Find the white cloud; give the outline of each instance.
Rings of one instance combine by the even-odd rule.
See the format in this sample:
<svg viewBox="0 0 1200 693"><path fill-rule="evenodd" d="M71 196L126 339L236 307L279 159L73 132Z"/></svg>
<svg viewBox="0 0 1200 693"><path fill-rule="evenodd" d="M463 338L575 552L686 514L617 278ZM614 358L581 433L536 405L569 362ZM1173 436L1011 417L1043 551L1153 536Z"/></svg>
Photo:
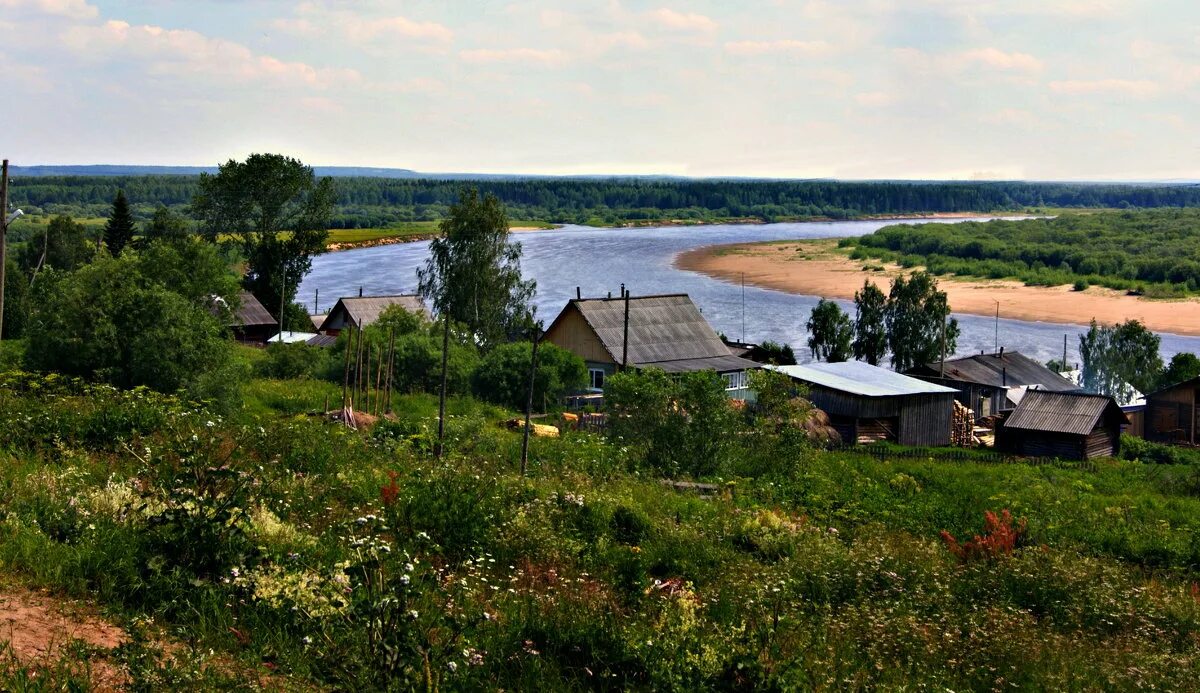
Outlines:
<svg viewBox="0 0 1200 693"><path fill-rule="evenodd" d="M1031 128L1041 124L1037 116L1028 110L1010 107L1006 107L991 113L987 113L980 117L981 121L995 125Z"/></svg>
<svg viewBox="0 0 1200 693"><path fill-rule="evenodd" d="M725 52L734 55L749 56L747 55L781 54L811 56L828 54L832 49L832 45L822 40L812 41L805 41L785 39L784 40L762 41L749 40L728 42L724 44Z"/></svg>
<svg viewBox="0 0 1200 693"><path fill-rule="evenodd" d="M1146 80L1106 79L1096 80L1069 80L1053 81L1049 83L1049 88L1056 93L1071 95L1110 95L1143 98L1154 96L1160 92L1160 85L1155 82Z"/></svg>
<svg viewBox="0 0 1200 693"><path fill-rule="evenodd" d="M98 8L83 0L0 0L0 8L29 11L81 20L94 18L100 14Z"/></svg>
<svg viewBox="0 0 1200 693"><path fill-rule="evenodd" d="M1027 53L1013 52L1006 52L993 47L986 47L961 53L960 58L966 62L1000 70L1008 70L1030 72L1040 72L1044 67L1042 61Z"/></svg>
<svg viewBox="0 0 1200 693"><path fill-rule="evenodd" d="M870 92L862 92L854 95L855 102L865 107L881 107L886 106L896 101L896 95L882 91L872 91Z"/></svg>
<svg viewBox="0 0 1200 693"><path fill-rule="evenodd" d="M349 10L328 9L315 3L302 3L297 10L297 16L275 19L271 25L282 32L305 37L321 36L328 31L351 42L369 42L385 40L407 40L425 44L448 44L454 39L454 31L442 24L430 21L421 21L398 15L384 16L369 16Z"/></svg>
<svg viewBox="0 0 1200 693"><path fill-rule="evenodd" d="M677 11L664 7L647 13L648 18L661 27L675 31L702 33L708 33L715 32L718 28L717 22L707 16L696 13L687 13Z"/></svg>
<svg viewBox="0 0 1200 693"><path fill-rule="evenodd" d="M302 62L283 61L268 55L257 54L241 44L222 39L215 39L191 30L174 30L152 25L131 25L123 21L111 20L101 25L73 26L62 34L62 44L85 61L130 59L151 75L210 76L238 83L265 81L283 85L298 85L324 89L336 85L345 85L361 81L361 76L355 69L317 68Z"/></svg>
<svg viewBox="0 0 1200 693"><path fill-rule="evenodd" d="M511 48L513 49L476 49L460 51L459 55L463 62L475 64L500 63L531 64L550 66L561 64L566 61L566 55L563 51L556 49Z"/></svg>

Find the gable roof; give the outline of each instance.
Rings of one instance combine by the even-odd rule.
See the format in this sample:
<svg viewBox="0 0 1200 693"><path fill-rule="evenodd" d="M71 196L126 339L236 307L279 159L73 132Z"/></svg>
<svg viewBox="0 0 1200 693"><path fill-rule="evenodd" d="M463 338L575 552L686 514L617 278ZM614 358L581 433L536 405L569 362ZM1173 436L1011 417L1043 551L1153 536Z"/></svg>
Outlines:
<svg viewBox="0 0 1200 693"><path fill-rule="evenodd" d="M348 322L359 328L366 327L378 320L380 314L390 306L397 305L408 311L428 316L428 312L420 297L416 295L406 294L404 295L345 297L339 299L320 326L320 331L328 329L340 329Z"/></svg>
<svg viewBox="0 0 1200 693"><path fill-rule="evenodd" d="M705 370L731 371L758 368L759 364L734 356L706 320L687 294L629 297L629 336L628 359L630 365L659 367L670 372ZM568 311L577 311L593 331L603 347L617 364L622 363L626 298L599 298L594 299L572 299L547 330L551 332Z"/></svg>
<svg viewBox="0 0 1200 693"><path fill-rule="evenodd" d="M1200 377L1196 377L1176 383L1160 388L1152 392L1145 397L1153 397L1161 394L1170 391L1180 388L1194 388L1200 385Z"/></svg>
<svg viewBox="0 0 1200 693"><path fill-rule="evenodd" d="M253 294L247 291L241 291L239 295L240 307L233 315L232 324L236 326L277 326L277 322Z"/></svg>
<svg viewBox="0 0 1200 693"><path fill-rule="evenodd" d="M1126 416L1111 397L1077 392L1069 393L1040 390L1028 390L1016 408L1002 424L1006 428L1084 435L1090 434L1110 409L1122 417Z"/></svg>
<svg viewBox="0 0 1200 693"><path fill-rule="evenodd" d="M926 394L955 394L956 390L917 379L860 361L849 361L836 363L817 362L803 365L779 366L769 365L765 367L785 374L795 379L825 388L867 397L881 397Z"/></svg>
<svg viewBox="0 0 1200 693"><path fill-rule="evenodd" d="M945 361L944 379L975 383L995 387L1014 387L1036 385L1053 392L1073 392L1079 390L1078 386L1040 363L1018 352L1003 352L999 354L974 355ZM940 375L941 371L940 362L934 362L914 370L926 374Z"/></svg>

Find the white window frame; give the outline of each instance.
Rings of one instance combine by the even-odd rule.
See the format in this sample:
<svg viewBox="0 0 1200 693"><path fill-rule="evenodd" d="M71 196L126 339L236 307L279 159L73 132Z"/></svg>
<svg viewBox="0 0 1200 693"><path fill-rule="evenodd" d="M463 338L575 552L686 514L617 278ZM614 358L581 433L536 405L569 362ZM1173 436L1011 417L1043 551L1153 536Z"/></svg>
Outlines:
<svg viewBox="0 0 1200 693"><path fill-rule="evenodd" d="M603 390L604 382L607 378L607 374L603 368L588 368L589 384L589 388L596 390ZM599 379L599 384L597 384L597 375Z"/></svg>

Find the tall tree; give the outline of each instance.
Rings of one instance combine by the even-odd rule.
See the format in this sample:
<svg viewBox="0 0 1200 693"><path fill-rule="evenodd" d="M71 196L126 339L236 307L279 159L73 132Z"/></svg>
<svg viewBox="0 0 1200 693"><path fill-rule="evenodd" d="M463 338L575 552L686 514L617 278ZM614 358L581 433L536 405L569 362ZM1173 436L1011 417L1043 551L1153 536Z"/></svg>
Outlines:
<svg viewBox="0 0 1200 693"><path fill-rule="evenodd" d="M439 313L448 314L452 320L464 324L483 348L488 348L521 331L527 325L530 313L529 302L535 291L535 281L522 279L520 267L521 245L508 240L508 221L504 207L494 195L480 196L476 189L464 189L440 226L441 235L430 243L430 255L424 268L418 270L419 291Z"/></svg>
<svg viewBox="0 0 1200 693"><path fill-rule="evenodd" d="M29 275L33 275L43 268L51 267L59 270L72 271L92 260L95 254L95 245L87 239L87 228L65 215L59 215L51 220L43 232L32 236L17 253L18 264Z"/></svg>
<svg viewBox="0 0 1200 693"><path fill-rule="evenodd" d="M1163 368L1159 350L1161 341L1159 337L1145 328L1141 322L1132 319L1115 326L1101 326L1093 318L1088 332L1080 336L1083 387L1091 391L1112 396L1121 401L1130 400L1133 388L1143 392L1152 391L1159 381Z"/></svg>
<svg viewBox="0 0 1200 693"><path fill-rule="evenodd" d="M217 175L202 174L192 207L193 215L201 220L201 234L215 243L221 235L227 235L240 242L247 259L246 287L271 311L278 311L281 305L293 303L299 282L311 268L311 257L324 251L336 193L331 178L316 179L312 169L295 159L275 154L252 154L243 162L231 160L220 166Z"/></svg>
<svg viewBox="0 0 1200 693"><path fill-rule="evenodd" d="M809 333L808 344L815 359L831 362L840 362L848 360L852 353L851 343L853 338L853 329L849 316L833 301L821 299L813 309L806 326Z"/></svg>
<svg viewBox="0 0 1200 693"><path fill-rule="evenodd" d="M143 235L147 243L159 240L179 240L187 237L189 233L186 220L165 206L160 205L156 210L151 220L144 225Z"/></svg>
<svg viewBox="0 0 1200 693"><path fill-rule="evenodd" d="M854 301L856 310L852 348L854 357L873 365L878 365L887 353L887 331L885 321L885 311L888 297L873 283L865 281L862 289L855 293Z"/></svg>
<svg viewBox="0 0 1200 693"><path fill-rule="evenodd" d="M103 231L103 239L111 255L116 256L128 245L133 238L135 231L135 223L127 199L123 190L118 190L112 204L112 209Z"/></svg>
<svg viewBox="0 0 1200 693"><path fill-rule="evenodd" d="M954 352L960 330L956 319L949 318L950 310L946 294L938 290L936 280L928 272L914 272L909 278L897 277L893 282L885 311L889 347L892 353L892 366L898 372L904 372L916 366L937 361L944 350L947 355Z"/></svg>

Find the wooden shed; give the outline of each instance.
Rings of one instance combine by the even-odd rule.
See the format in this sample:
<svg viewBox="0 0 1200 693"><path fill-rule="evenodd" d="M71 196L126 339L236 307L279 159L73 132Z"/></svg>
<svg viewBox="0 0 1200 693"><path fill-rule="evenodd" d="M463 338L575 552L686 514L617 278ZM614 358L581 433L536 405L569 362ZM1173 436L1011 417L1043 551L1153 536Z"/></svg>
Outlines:
<svg viewBox="0 0 1200 693"><path fill-rule="evenodd" d="M264 344L269 337L280 332L278 323L252 293L243 290L239 295L239 307L233 313L229 327L238 341L250 344Z"/></svg>
<svg viewBox="0 0 1200 693"><path fill-rule="evenodd" d="M1079 460L1114 456L1118 453L1121 429L1129 420L1113 398L1107 396L1075 392L1070 393L1039 390L1026 391L1019 404L1006 418L997 431L996 447L1003 451L1025 456Z"/></svg>
<svg viewBox="0 0 1200 693"><path fill-rule="evenodd" d="M997 353L975 355L948 360L944 364L936 362L919 366L906 373L911 376L959 390L959 402L973 410L977 419L985 418L1013 408L1016 403L1008 398L1009 389L1027 387L1057 392L1071 392L1080 390L1077 385L1033 359L1017 352L1001 350Z"/></svg>
<svg viewBox="0 0 1200 693"><path fill-rule="evenodd" d="M408 311L428 317L429 313L418 295L393 295L391 296L364 296L340 298L325 318L318 330L319 333L336 336L344 329L351 327L361 329L375 322L386 309L392 306L399 306Z"/></svg>
<svg viewBox="0 0 1200 693"><path fill-rule="evenodd" d="M750 394L746 380L746 372L759 368L759 364L733 355L686 293L618 298L579 298L570 300L546 331L546 340L581 357L586 363L589 373L589 385L594 390L603 390L605 379L623 365L633 368L658 368L669 373L714 370L724 378L730 398L744 399Z"/></svg>
<svg viewBox="0 0 1200 693"><path fill-rule="evenodd" d="M1144 434L1146 439L1159 442L1188 445L1195 445L1200 442L1200 433L1197 425L1200 420L1200 378L1194 378L1156 391L1146 396L1146 404L1144 424Z"/></svg>
<svg viewBox="0 0 1200 693"><path fill-rule="evenodd" d="M832 425L847 444L889 441L911 446L944 446L950 444L954 402L957 392L951 388L927 382L862 362L852 361L837 363L817 363L789 366L767 366L806 385L809 390L808 398L814 405L828 414Z"/></svg>

